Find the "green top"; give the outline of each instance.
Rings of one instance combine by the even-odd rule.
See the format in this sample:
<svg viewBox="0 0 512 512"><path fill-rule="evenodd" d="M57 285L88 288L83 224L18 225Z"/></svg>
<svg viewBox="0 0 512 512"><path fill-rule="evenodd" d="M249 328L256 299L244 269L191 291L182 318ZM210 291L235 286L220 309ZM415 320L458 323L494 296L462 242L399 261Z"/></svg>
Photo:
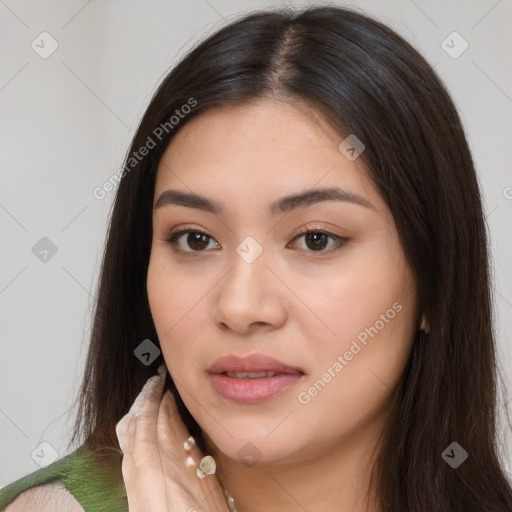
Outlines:
<svg viewBox="0 0 512 512"><path fill-rule="evenodd" d="M22 492L30 487L58 480L62 482L68 491L73 495L83 508L85 512L128 512L128 504L126 496L126 491L122 475L121 468L115 471L105 464L96 453L82 446L76 450L47 466L39 469L13 482L0 490L0 512Z"/></svg>

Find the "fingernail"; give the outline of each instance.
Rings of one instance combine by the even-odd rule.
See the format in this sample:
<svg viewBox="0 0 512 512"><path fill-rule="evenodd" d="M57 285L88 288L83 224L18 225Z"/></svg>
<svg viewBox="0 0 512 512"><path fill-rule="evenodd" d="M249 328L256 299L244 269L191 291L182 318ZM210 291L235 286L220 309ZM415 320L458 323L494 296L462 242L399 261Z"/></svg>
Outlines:
<svg viewBox="0 0 512 512"><path fill-rule="evenodd" d="M216 463L214 459L211 455L206 455L208 456L203 457L199 465L199 467L198 471L200 470L207 475L214 474L216 470ZM199 477L202 478L204 477Z"/></svg>
<svg viewBox="0 0 512 512"><path fill-rule="evenodd" d="M126 415L116 424L115 428L116 434L119 438L120 433L123 431L125 422L126 422Z"/></svg>
<svg viewBox="0 0 512 512"><path fill-rule="evenodd" d="M184 446L185 450L189 451L194 444L195 444L195 440L193 436L190 436L187 440L186 442L185 440Z"/></svg>
<svg viewBox="0 0 512 512"><path fill-rule="evenodd" d="M124 443L123 433L124 429L124 424L122 419L120 422L118 422L115 429L119 444L122 451L122 447Z"/></svg>
<svg viewBox="0 0 512 512"><path fill-rule="evenodd" d="M158 374L161 376L165 376L167 371L165 363L162 363L158 368Z"/></svg>

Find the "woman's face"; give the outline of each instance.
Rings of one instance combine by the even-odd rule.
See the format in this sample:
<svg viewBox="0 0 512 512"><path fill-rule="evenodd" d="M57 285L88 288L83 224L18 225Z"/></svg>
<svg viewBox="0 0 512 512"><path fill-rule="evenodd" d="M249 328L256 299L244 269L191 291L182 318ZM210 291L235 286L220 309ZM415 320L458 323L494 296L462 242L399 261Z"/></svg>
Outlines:
<svg viewBox="0 0 512 512"><path fill-rule="evenodd" d="M237 106L213 109L190 121L177 133L160 161L155 188L152 247L146 289L166 365L184 402L213 448L234 459L252 458L261 462L295 462L332 451L363 436L379 435L389 407L389 401L403 371L417 326L418 314L415 283L400 244L392 216L364 170L362 160L337 148L343 140L307 108L268 100ZM249 364L248 370L275 369L278 374L272 377L212 375L208 370L217 359L231 355L243 357L256 354L270 356L286 368L277 368L261 360ZM322 201L322 194L294 200L284 198L329 188L338 188L340 197ZM165 241L171 231L183 228L193 233L179 234L172 245ZM165 201L160 195L169 190L181 192L182 197L168 195ZM343 199L341 193L360 197L359 202ZM210 202L219 206L212 212L205 207ZM202 201L187 198L189 194L201 195ZM313 234L300 234L309 229Z"/></svg>

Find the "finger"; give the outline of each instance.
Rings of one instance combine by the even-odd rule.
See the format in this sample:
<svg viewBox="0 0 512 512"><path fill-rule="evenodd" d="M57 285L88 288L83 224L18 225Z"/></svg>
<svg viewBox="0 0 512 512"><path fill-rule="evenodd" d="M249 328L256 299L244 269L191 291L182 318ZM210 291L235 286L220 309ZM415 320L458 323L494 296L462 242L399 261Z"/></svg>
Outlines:
<svg viewBox="0 0 512 512"><path fill-rule="evenodd" d="M157 414L161 398L164 390L166 370L163 364L159 368L157 374L149 378L136 398L129 412L136 415L146 412Z"/></svg>
<svg viewBox="0 0 512 512"><path fill-rule="evenodd" d="M177 409L174 397L171 392L167 390L162 399L157 422L157 429L162 468L165 479L167 501L174 506L173 510L193 510L197 499L200 495L195 473L198 462L201 458L201 454L197 455L198 449L195 443L190 450L185 450L184 443L191 435L182 421ZM194 462L193 466L187 467L186 461L189 456Z"/></svg>
<svg viewBox="0 0 512 512"><path fill-rule="evenodd" d="M152 377L148 380L135 400L127 414L117 423L115 428L117 436L121 444L125 445L126 450L121 447L124 453L130 448L126 444L128 441L130 427L133 428L132 422L133 418L152 414L157 415L161 396L164 388L166 371L165 364L161 364L158 370L158 374Z"/></svg>
<svg viewBox="0 0 512 512"><path fill-rule="evenodd" d="M187 497L193 497L193 502L202 508L207 506L214 510L227 510L225 497L221 486L215 474L207 475L203 480L198 477L196 471L204 455L195 442L188 452L183 445L191 435L180 417L174 397L170 391L166 391L163 397L159 413L157 430L162 461L162 466L165 477L168 499L170 503L179 496L184 500L183 505L187 504ZM187 457L191 457L194 461L194 466L187 467ZM177 486L186 493L176 492Z"/></svg>
<svg viewBox="0 0 512 512"><path fill-rule="evenodd" d="M124 454L122 468L130 511L141 512L167 512L167 506L165 484L158 447L158 442L156 430L156 422L165 380L165 367L160 366L158 374L148 379L129 411L116 426L116 431Z"/></svg>
<svg viewBox="0 0 512 512"><path fill-rule="evenodd" d="M152 447L157 448L156 424L165 381L165 375L161 373L150 378L144 386L134 402L129 412L131 416L131 426L133 435L131 439L133 450L140 450L140 453L133 453L134 457L143 456L145 451Z"/></svg>
<svg viewBox="0 0 512 512"><path fill-rule="evenodd" d="M173 395L170 391L166 391L162 399L157 420L157 430L158 440L162 461L167 463L164 469L164 474L170 470L173 474L175 468L181 471L187 467L186 462L187 456L192 456L196 465L203 455L195 443L192 446L189 450L186 450L184 444L191 435L181 418Z"/></svg>
<svg viewBox="0 0 512 512"><path fill-rule="evenodd" d="M158 460L159 455L158 450L158 442L156 428L158 413L164 386L165 376L160 373L148 379L148 380L134 402L130 410L131 419L129 424L130 428L129 437L129 447L136 462L145 464L145 459L154 461Z"/></svg>

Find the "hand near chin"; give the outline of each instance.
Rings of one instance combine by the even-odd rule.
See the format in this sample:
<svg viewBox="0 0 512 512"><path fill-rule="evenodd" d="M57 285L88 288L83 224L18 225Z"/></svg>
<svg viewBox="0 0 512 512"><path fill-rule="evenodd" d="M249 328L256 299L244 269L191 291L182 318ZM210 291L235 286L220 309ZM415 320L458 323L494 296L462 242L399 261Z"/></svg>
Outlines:
<svg viewBox="0 0 512 512"><path fill-rule="evenodd" d="M166 369L163 364L159 369L159 373L149 379L134 402L130 410L115 427L123 455L122 470L130 512L230 512L222 487L215 474L207 474L203 479L199 478L196 472L204 455L194 443L189 451L185 450L184 443L190 435L179 414L172 393L164 390ZM187 457L191 457L196 464L187 468Z"/></svg>

